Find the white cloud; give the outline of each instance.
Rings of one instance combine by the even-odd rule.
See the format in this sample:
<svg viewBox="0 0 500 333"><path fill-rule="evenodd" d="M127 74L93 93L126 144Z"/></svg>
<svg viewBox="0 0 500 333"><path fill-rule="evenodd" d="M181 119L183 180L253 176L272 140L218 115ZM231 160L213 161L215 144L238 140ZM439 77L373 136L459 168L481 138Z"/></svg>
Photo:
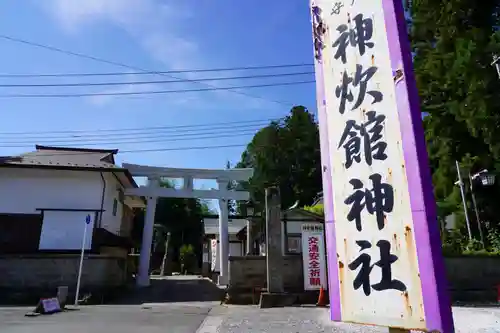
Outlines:
<svg viewBox="0 0 500 333"><path fill-rule="evenodd" d="M101 23L110 24L121 29L134 39L151 58L162 63L168 68L186 68L203 67L197 56L198 52L198 43L182 34L184 19L191 18L193 14L178 1L174 1L144 0L47 0L41 4L68 34L78 34L85 31L93 25ZM139 92L153 90L161 90L166 88L154 85L128 85L101 91L103 93ZM101 106L108 103L116 97L112 96L94 96L87 99L94 105ZM130 76L125 80L133 80Z"/></svg>
<svg viewBox="0 0 500 333"><path fill-rule="evenodd" d="M155 59L172 68L184 68L192 66L198 62L196 58L198 44L181 33L183 20L192 16L191 12L182 6L180 1L175 1L140 0L49 0L42 3L68 33L76 34L101 21L115 26L125 31L137 41L139 45Z"/></svg>
<svg viewBox="0 0 500 333"><path fill-rule="evenodd" d="M103 106L112 100L117 96L105 94L122 94L139 92L156 90L160 88L153 84L135 85L131 84L123 85L114 88L106 89L96 93L104 94L102 95L89 96L87 100L92 104L96 106ZM138 76L130 74L125 76L123 82L127 82L134 81L138 78L136 77Z"/></svg>
<svg viewBox="0 0 500 333"><path fill-rule="evenodd" d="M134 39L137 43L151 58L164 64L166 68L175 69L206 68L211 66L207 61L210 50L205 50L202 58L197 41L186 33L186 24L194 18L194 13L181 0L46 0L39 2L56 20L67 34L77 34L82 33L96 24L103 23L110 24L123 30ZM234 105L241 109L258 109L264 107L275 107L279 105L271 102L246 96L225 90L220 91L182 94L182 98L171 99L177 104L189 104L190 108L197 107L218 106L222 103L228 105ZM101 91L105 93L114 92L136 92L150 90L163 90L174 89L167 86L155 87L148 85L130 85ZM96 96L88 100L95 105L103 105L113 100L114 96ZM207 88L207 85L184 83L175 85L175 89L188 88L186 89ZM233 81L227 82L206 82L211 86L220 86L244 85L249 83ZM189 79L194 79L198 76L189 72L175 77L183 77ZM254 96L252 89L243 91ZM254 95L262 95L258 90Z"/></svg>

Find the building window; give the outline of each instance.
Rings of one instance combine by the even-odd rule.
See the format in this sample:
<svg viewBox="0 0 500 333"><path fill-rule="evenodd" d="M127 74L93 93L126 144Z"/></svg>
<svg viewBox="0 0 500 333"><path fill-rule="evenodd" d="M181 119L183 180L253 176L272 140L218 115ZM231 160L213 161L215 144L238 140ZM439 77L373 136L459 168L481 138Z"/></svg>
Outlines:
<svg viewBox="0 0 500 333"><path fill-rule="evenodd" d="M290 253L297 254L302 252L302 246L301 239L302 241L301 235L288 235L287 238L287 253Z"/></svg>
<svg viewBox="0 0 500 333"><path fill-rule="evenodd" d="M115 198L113 202L113 208L112 212L113 216L116 216L117 214L118 202L119 201Z"/></svg>

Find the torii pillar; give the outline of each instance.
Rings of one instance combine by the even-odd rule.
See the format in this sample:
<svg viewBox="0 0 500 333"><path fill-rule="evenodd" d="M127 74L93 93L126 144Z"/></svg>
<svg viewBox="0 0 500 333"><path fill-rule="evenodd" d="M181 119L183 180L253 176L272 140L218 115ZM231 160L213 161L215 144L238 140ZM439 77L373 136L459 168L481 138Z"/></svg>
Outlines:
<svg viewBox="0 0 500 333"><path fill-rule="evenodd" d="M144 219L144 223L141 248L139 259L138 275L136 281L137 286L142 287L146 287L150 285L150 273L149 275L150 265L151 247L153 240L155 215L158 198L157 196L147 196L147 202L146 211ZM150 178L148 181L148 187L153 188L159 187L159 179Z"/></svg>
<svg viewBox="0 0 500 333"><path fill-rule="evenodd" d="M218 200L219 206L219 248L220 274L217 281L218 285L227 285L229 282L229 244L228 221L228 206L226 198L222 198ZM229 182L226 180L217 180L218 186L220 191L227 188Z"/></svg>

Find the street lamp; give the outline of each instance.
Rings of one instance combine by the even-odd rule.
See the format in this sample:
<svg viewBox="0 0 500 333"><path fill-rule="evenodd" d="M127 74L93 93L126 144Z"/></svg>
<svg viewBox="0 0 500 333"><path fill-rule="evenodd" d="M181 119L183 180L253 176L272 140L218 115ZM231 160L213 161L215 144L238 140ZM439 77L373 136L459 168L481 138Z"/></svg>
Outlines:
<svg viewBox="0 0 500 333"><path fill-rule="evenodd" d="M489 170L483 170L471 176L469 173L471 195L473 203L475 213L480 233L481 241L484 248L484 237L481 224L479 213L477 206L477 203L474 191L474 181L479 180L483 186L490 186L494 185L495 181L495 174L487 172Z"/></svg>
<svg viewBox="0 0 500 333"><path fill-rule="evenodd" d="M483 186L489 186L494 185L495 181L495 174L488 172L489 171L485 169L473 175L471 179L475 180L478 179L480 180Z"/></svg>
<svg viewBox="0 0 500 333"><path fill-rule="evenodd" d="M253 201L248 201L246 205L246 213L247 217L253 217L255 209L254 210L254 206L252 202Z"/></svg>

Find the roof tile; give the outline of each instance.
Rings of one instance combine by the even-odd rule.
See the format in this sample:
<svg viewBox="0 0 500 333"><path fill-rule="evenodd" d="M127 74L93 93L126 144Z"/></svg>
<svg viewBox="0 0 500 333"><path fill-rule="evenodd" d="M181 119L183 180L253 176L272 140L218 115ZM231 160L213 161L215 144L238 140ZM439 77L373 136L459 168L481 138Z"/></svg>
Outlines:
<svg viewBox="0 0 500 333"><path fill-rule="evenodd" d="M114 168L121 169L120 167L112 163L109 163L109 156L117 153L117 150L84 149L64 147L54 147L36 146L36 151L21 154L17 156L12 156L0 157L0 164L9 165L27 165L50 166L60 166L72 168L81 168L110 169ZM114 160L112 156L110 160Z"/></svg>

